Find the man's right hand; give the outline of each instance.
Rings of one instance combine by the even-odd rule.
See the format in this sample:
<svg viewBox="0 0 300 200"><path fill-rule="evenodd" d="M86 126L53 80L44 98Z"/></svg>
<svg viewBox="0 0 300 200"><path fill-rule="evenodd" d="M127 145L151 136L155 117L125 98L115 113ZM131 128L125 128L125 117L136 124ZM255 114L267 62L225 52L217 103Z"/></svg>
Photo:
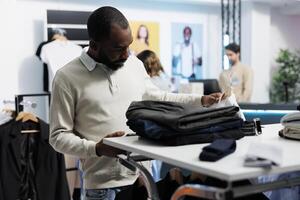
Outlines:
<svg viewBox="0 0 300 200"><path fill-rule="evenodd" d="M109 146L103 143L103 139L101 141L96 144L96 153L98 156L102 156L115 157L119 154L125 154L126 152L122 150ZM120 137L124 135L126 133L123 131L119 131L109 134L103 138L105 138L116 137Z"/></svg>

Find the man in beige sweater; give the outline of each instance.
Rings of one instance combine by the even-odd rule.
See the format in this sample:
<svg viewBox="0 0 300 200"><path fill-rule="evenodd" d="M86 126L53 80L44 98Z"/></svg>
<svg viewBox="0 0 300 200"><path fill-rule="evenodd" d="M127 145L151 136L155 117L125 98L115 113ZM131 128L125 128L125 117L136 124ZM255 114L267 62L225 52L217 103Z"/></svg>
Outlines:
<svg viewBox="0 0 300 200"><path fill-rule="evenodd" d="M153 85L144 68L143 63L134 56L129 56L129 46L132 42L132 36L128 21L119 10L112 7L101 7L93 12L88 19L87 26L90 40L89 47L82 52L81 56L75 59L66 65L57 72L53 84L50 117L50 143L59 152L76 156L80 158L84 182L84 200L114 199L116 191L124 186L132 184L138 176L120 165L115 157L123 151L107 146L101 141L105 137L119 137L131 132L126 125L125 112L132 101L149 100L154 100L183 102L203 106L208 106L218 101L222 97L220 93L204 96L193 94L174 94L161 91Z"/></svg>
<svg viewBox="0 0 300 200"><path fill-rule="evenodd" d="M226 93L228 97L231 93L232 91L235 96L237 101L238 102L249 102L251 98L253 85L253 73L250 67L248 67L244 65L240 62L240 46L234 43L231 43L225 47L226 53L231 65L231 68L222 72L219 79L219 83L222 91Z"/></svg>

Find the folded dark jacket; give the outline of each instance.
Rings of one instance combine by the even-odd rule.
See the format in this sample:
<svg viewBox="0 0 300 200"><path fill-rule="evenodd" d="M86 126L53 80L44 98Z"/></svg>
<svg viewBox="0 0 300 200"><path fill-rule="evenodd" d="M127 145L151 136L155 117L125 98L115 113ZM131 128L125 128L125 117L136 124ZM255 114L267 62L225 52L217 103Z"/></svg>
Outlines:
<svg viewBox="0 0 300 200"><path fill-rule="evenodd" d="M210 143L217 139L232 139L237 140L243 137L245 137L244 136L243 132L239 129L229 129L231 130L227 130L220 132L205 134L184 135L176 136L171 138L158 140L153 140L157 143L167 146L175 146L184 145L195 144Z"/></svg>
<svg viewBox="0 0 300 200"><path fill-rule="evenodd" d="M158 101L135 101L137 102L132 102L127 111L126 116L129 121L139 119L150 120L160 125L171 129L180 132L192 131L210 127L217 124L234 119L238 119L239 118L237 114L240 108L233 106L218 108L204 108L204 107L187 104L174 102Z"/></svg>
<svg viewBox="0 0 300 200"><path fill-rule="evenodd" d="M241 128L243 124L243 120L239 118L235 119L219 123L220 124L212 125L211 127L194 130L191 131L179 132L175 130L160 125L155 122L148 120L139 119L133 120L128 120L127 123L130 129L137 133L139 135L146 138L159 140L164 139L168 139L180 136L194 135L203 134L207 135L208 134L222 132L226 130L233 129L237 129Z"/></svg>

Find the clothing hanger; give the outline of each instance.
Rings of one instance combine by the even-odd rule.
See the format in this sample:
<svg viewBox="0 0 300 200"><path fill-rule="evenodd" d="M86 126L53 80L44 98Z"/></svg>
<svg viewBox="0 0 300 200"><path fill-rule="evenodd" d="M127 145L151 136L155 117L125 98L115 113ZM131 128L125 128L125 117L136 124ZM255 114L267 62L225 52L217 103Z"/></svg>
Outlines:
<svg viewBox="0 0 300 200"><path fill-rule="evenodd" d="M23 122L31 121L37 123L39 122L36 116L31 113L25 112L20 112L16 118L16 122L17 121L23 120L21 121Z"/></svg>
<svg viewBox="0 0 300 200"><path fill-rule="evenodd" d="M39 123L39 121L37 117L31 113L24 112L20 112L16 118L16 122L17 121L23 120L21 121L24 122L31 121L35 123ZM21 130L21 133L37 133L41 131L38 130L32 129L34 130Z"/></svg>

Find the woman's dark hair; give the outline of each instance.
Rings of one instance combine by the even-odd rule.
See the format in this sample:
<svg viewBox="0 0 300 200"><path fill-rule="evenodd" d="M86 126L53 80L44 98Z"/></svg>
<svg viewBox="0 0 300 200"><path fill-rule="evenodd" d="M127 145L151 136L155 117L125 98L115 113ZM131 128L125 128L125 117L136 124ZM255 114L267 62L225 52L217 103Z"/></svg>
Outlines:
<svg viewBox="0 0 300 200"><path fill-rule="evenodd" d="M149 40L148 42L149 37L149 33L148 28L144 25L143 24L139 26L137 32L137 39L140 39L141 38L139 33L141 28L145 28L147 33L145 40L145 42L148 46L149 44Z"/></svg>
<svg viewBox="0 0 300 200"><path fill-rule="evenodd" d="M151 77L154 76L159 76L159 72L164 72L164 70L161 64L159 59L155 53L153 51L149 50L145 50L143 51L137 55L138 59L140 59L142 61L147 72Z"/></svg>
<svg viewBox="0 0 300 200"><path fill-rule="evenodd" d="M238 53L240 53L240 46L238 44L234 43L231 43L226 46L225 47L226 50L228 50L232 51L237 54Z"/></svg>

